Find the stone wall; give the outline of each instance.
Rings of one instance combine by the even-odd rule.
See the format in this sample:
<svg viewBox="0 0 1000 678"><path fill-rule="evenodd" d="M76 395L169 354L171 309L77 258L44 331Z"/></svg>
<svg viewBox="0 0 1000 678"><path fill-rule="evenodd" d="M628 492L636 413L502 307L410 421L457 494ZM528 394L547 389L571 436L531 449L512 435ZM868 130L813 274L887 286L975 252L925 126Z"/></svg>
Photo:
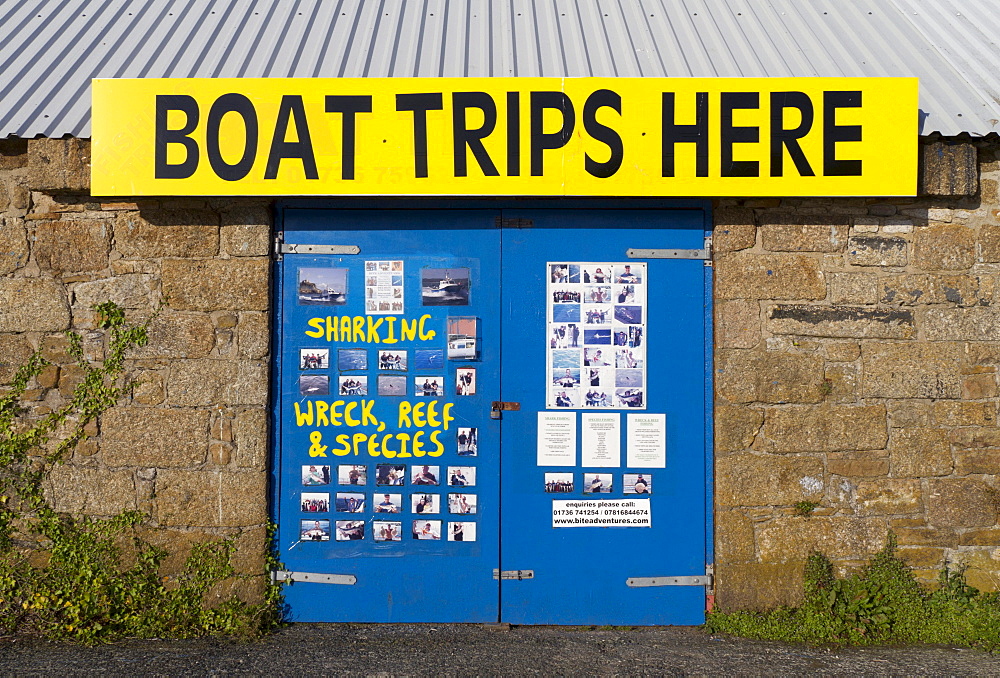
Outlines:
<svg viewBox="0 0 1000 678"><path fill-rule="evenodd" d="M858 567L883 544L889 529L897 535L903 557L923 580L933 580L944 563L967 563L970 583L988 590L1000 589L1000 430L997 426L997 369L1000 359L1000 231L1000 144L978 143L979 177L975 145L925 145L922 198L912 199L772 199L718 200L715 209L716 566L719 604L726 608L764 608L797 602L804 560L814 548L831 557L842 573ZM799 501L818 504L809 516L796 515Z"/></svg>
<svg viewBox="0 0 1000 678"><path fill-rule="evenodd" d="M979 144L977 173L975 146L925 146L922 199L757 199L717 201L715 210L716 408L716 562L718 603L726 607L768 607L796 601L804 559L813 547L830 555L842 571L859 566L895 530L905 558L928 580L945 561L970 563L970 580L981 588L1000 589L1000 494L1000 430L997 426L997 366L1000 362L1000 318L992 305L1000 299L1000 146ZM112 299L140 319L164 305L150 329L151 342L131 362L134 379L128 398L102 418L68 463L55 471L48 491L57 508L103 516L138 507L152 517L151 540L183 547L217 535L239 539L239 569L261 573L267 508L270 225L268 201L231 199L104 200L89 196L89 144L81 140L0 140L0 385L9 381L13 368L37 348L55 363L29 391L38 413L62 403L79 377L64 349L67 328L83 334L88 354L98 360L105 349L91 310L92 304ZM795 504L805 500L819 505L808 518L796 515Z"/></svg>
<svg viewBox="0 0 1000 678"><path fill-rule="evenodd" d="M150 341L129 364L132 380L127 399L105 414L66 464L54 469L47 491L56 509L106 517L126 509L140 509L152 517L151 540L183 547L217 536L236 537L239 547L236 566L243 573L263 573L267 511L270 230L268 203L259 201L178 199L114 201L89 196L89 143L81 140L0 140L0 384L8 383L15 368L36 349L54 363L30 388L29 396L38 415L65 402L80 374L66 350L65 330L81 333L89 358L99 361L105 349L102 333L95 331L93 305L109 299L124 307L131 319L146 319L162 305L150 328ZM176 558L167 569L181 566Z"/></svg>

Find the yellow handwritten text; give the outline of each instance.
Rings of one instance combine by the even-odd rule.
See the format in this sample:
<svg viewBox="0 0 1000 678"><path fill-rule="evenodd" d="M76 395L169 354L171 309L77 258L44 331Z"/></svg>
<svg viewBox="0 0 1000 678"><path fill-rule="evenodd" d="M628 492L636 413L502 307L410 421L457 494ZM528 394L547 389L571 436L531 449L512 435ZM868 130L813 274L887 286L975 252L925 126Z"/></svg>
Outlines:
<svg viewBox="0 0 1000 678"><path fill-rule="evenodd" d="M422 428L427 427L449 429L449 423L454 420L450 413L453 403L445 403L442 409L441 416L438 420L437 410L438 400L432 400L428 402L420 402L413 404L407 401L402 401L398 408L398 428Z"/></svg>
<svg viewBox="0 0 1000 678"><path fill-rule="evenodd" d="M298 401L293 404L297 426L318 426L341 426L343 418L343 424L349 426L379 426L381 422L372 412L375 400L350 401L338 400L331 403L320 400L308 400L304 409ZM361 412L361 419L354 418L354 413L360 406Z"/></svg>
<svg viewBox="0 0 1000 678"><path fill-rule="evenodd" d="M324 318L310 318L306 324L311 328L304 332L307 337L318 339L324 339L328 342L394 344L401 341L431 341L437 336L436 331L426 327L432 317L428 313L417 319L409 320L392 316L379 317L369 316L328 316ZM396 336L398 322L400 338Z"/></svg>
<svg viewBox="0 0 1000 678"><path fill-rule="evenodd" d="M379 434L358 432L351 434L340 434L336 436L337 446L330 451L336 456L357 455L365 451L371 457L401 458L430 456L439 457L444 453L444 446L439 439L440 431L435 429L428 434L424 431L418 431L412 435L405 432ZM433 449L425 449L425 437L434 445ZM399 446L391 446L392 442L396 442Z"/></svg>
<svg viewBox="0 0 1000 678"><path fill-rule="evenodd" d="M307 400L304 404L297 402L293 403L297 427L350 427L354 431L335 435L335 446L322 445L322 433L316 429L309 434L310 445L309 456L327 456L327 451L336 456L367 454L372 457L400 458L429 456L438 457L444 453L444 446L440 439L441 429L447 431L455 418L450 414L454 403L441 403L437 400L416 402L402 401L398 403L398 429L435 429L430 431L420 430L411 433L406 431L384 432L386 425L374 412L375 400L364 399L359 402L340 400L329 402L321 400ZM371 431L358 430L366 428L375 430Z"/></svg>

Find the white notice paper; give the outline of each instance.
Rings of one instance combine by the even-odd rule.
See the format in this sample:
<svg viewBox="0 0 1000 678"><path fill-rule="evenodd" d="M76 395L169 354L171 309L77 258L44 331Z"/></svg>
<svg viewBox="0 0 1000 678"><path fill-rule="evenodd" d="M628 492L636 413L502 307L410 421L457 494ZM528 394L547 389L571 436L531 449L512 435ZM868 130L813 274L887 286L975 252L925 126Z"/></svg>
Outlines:
<svg viewBox="0 0 1000 678"><path fill-rule="evenodd" d="M584 412L582 416L582 456L581 465L585 467L612 467L616 468L621 466L620 451L620 413L588 413Z"/></svg>
<svg viewBox="0 0 1000 678"><path fill-rule="evenodd" d="M537 449L537 466L576 466L576 443L577 437L576 412L555 412L539 411L538 416Z"/></svg>
<svg viewBox="0 0 1000 678"><path fill-rule="evenodd" d="M584 527L588 526L607 527L651 527L651 511L649 499L620 499L616 500L553 500L552 513L552 527Z"/></svg>
<svg viewBox="0 0 1000 678"><path fill-rule="evenodd" d="M646 414L627 414L627 466L643 468L666 468L666 414Z"/></svg>

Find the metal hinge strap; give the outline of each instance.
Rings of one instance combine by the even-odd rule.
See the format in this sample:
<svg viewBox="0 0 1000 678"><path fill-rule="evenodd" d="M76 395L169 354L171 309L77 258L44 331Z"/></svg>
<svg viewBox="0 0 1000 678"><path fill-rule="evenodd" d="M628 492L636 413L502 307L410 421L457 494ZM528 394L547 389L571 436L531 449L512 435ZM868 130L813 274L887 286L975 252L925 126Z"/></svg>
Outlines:
<svg viewBox="0 0 1000 678"><path fill-rule="evenodd" d="M712 237L707 235L704 239L704 247L701 249L677 249L655 248L629 248L626 252L626 256L633 259L674 259L703 260L707 262L706 265L711 265L712 251Z"/></svg>
<svg viewBox="0 0 1000 678"><path fill-rule="evenodd" d="M362 251L358 245L318 245L286 243L277 243L278 254L324 254L357 255Z"/></svg>
<svg viewBox="0 0 1000 678"><path fill-rule="evenodd" d="M357 581L356 575L315 573L288 571L279 570L271 572L272 582L277 583L306 582L345 585L354 585Z"/></svg>
<svg viewBox="0 0 1000 678"><path fill-rule="evenodd" d="M493 579L498 580L513 580L534 579L534 570L505 570L493 569Z"/></svg>
<svg viewBox="0 0 1000 678"><path fill-rule="evenodd" d="M649 249L631 248L626 251L626 257L633 259L676 259L699 260L707 260L711 258L710 250L706 249Z"/></svg>
<svg viewBox="0 0 1000 678"><path fill-rule="evenodd" d="M709 574L704 575L678 576L634 577L626 579L627 586L632 587L677 586L712 586L713 582L713 576Z"/></svg>

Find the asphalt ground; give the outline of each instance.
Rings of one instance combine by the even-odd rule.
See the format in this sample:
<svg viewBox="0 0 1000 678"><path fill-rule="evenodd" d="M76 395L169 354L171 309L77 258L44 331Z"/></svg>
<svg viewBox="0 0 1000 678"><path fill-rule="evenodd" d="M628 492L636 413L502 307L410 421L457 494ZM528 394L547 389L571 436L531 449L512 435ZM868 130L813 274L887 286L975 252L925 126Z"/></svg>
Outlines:
<svg viewBox="0 0 1000 678"><path fill-rule="evenodd" d="M143 675L172 676L234 674L262 675L435 676L728 675L1000 675L1000 657L975 650L936 646L857 648L820 648L709 635L696 628L666 627L604 630L590 627L518 627L465 625L393 624L294 624L255 644L206 639L182 641L127 641L91 648L24 637L0 638L0 672L4 675Z"/></svg>

